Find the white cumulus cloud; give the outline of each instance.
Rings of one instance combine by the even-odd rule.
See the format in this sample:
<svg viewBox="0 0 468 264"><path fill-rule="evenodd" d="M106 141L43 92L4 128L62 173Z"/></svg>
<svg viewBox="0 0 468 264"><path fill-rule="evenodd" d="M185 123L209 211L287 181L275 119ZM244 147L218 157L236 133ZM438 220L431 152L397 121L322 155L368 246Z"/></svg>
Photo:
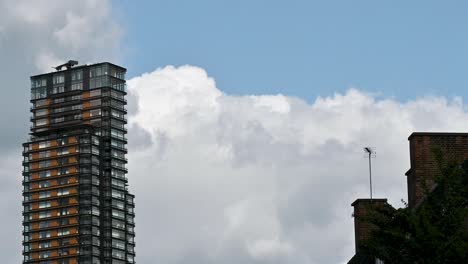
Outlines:
<svg viewBox="0 0 468 264"><path fill-rule="evenodd" d="M351 89L342 94L318 98L310 103L298 98L281 95L233 96L222 92L203 69L191 66L174 67L168 66L129 80L128 84L130 96L136 105L131 107L129 138L129 169L130 187L136 194L137 248L138 262L150 263L155 259L162 263L290 263L301 264L346 262L354 253L352 209L350 205L355 199L368 196L367 161L364 157L362 147L370 145L377 148L378 156L374 163L374 194L380 197L388 197L394 205L401 206L400 199L406 197L406 179L403 173L409 168L408 137L412 131L468 131L467 115L460 97L450 100L443 98L425 97L401 103L391 98L378 98L356 89Z"/></svg>

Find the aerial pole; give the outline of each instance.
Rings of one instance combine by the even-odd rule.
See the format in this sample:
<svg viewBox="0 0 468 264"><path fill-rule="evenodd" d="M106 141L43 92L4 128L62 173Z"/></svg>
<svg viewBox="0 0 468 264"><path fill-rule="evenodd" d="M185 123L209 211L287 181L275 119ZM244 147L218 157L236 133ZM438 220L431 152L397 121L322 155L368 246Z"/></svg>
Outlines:
<svg viewBox="0 0 468 264"><path fill-rule="evenodd" d="M375 149L370 147L365 147L364 150L367 155L368 159L369 169L369 176L370 192L370 196L371 202L373 198L372 183L372 170L371 159L375 157L376 155Z"/></svg>

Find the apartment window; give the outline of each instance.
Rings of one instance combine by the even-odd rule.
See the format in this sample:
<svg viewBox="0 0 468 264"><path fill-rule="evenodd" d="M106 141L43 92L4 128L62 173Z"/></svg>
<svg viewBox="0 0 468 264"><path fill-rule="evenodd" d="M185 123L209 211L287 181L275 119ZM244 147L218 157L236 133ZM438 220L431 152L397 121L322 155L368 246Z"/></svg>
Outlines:
<svg viewBox="0 0 468 264"><path fill-rule="evenodd" d="M42 251L40 252L39 253L39 257L40 259L45 258L47 258L51 256L51 252L49 251Z"/></svg>
<svg viewBox="0 0 468 264"><path fill-rule="evenodd" d="M60 146L67 144L68 144L68 138L60 138L58 139L57 140L57 144Z"/></svg>
<svg viewBox="0 0 468 264"><path fill-rule="evenodd" d="M68 195L70 192L68 188L64 188L66 189L59 189L57 192L57 196Z"/></svg>
<svg viewBox="0 0 468 264"><path fill-rule="evenodd" d="M92 146L91 151L93 154L99 155L99 148L95 146Z"/></svg>
<svg viewBox="0 0 468 264"><path fill-rule="evenodd" d="M74 81L82 80L83 76L83 74L82 70L75 70L77 71L73 71L71 74L71 78L73 82Z"/></svg>
<svg viewBox="0 0 468 264"><path fill-rule="evenodd" d="M58 229L57 236L61 236L68 235L70 234L70 230L68 229L60 229L59 231Z"/></svg>
<svg viewBox="0 0 468 264"><path fill-rule="evenodd" d="M111 91L111 96L115 98L122 99L124 99L124 95L120 92L118 92L114 90Z"/></svg>
<svg viewBox="0 0 468 264"><path fill-rule="evenodd" d="M64 239L59 239L58 242L59 246L65 246L71 244L71 243L69 238L62 238Z"/></svg>
<svg viewBox="0 0 468 264"><path fill-rule="evenodd" d="M123 192L115 190L112 190L112 197L124 199L125 198L125 194Z"/></svg>
<svg viewBox="0 0 468 264"><path fill-rule="evenodd" d="M70 198L61 198L57 200L59 206L62 206L70 204Z"/></svg>
<svg viewBox="0 0 468 264"><path fill-rule="evenodd" d="M90 105L91 107L96 106L100 106L101 104L101 99L95 99L97 100L92 100L90 101Z"/></svg>
<svg viewBox="0 0 468 264"><path fill-rule="evenodd" d="M43 248L47 248L51 247L51 242L49 241L45 241L47 242L40 242L38 247L42 249Z"/></svg>
<svg viewBox="0 0 468 264"><path fill-rule="evenodd" d="M51 172L50 170L46 170L44 171L39 171L38 174L39 178L51 177L49 176L51 176Z"/></svg>
<svg viewBox="0 0 468 264"><path fill-rule="evenodd" d="M49 160L45 160L47 161L40 161L38 165L40 167L38 168L43 168L51 166L51 161Z"/></svg>
<svg viewBox="0 0 468 264"><path fill-rule="evenodd" d="M47 181L40 181L38 185L39 185L39 188L47 188L51 186L50 181L46 180Z"/></svg>
<svg viewBox="0 0 468 264"><path fill-rule="evenodd" d="M63 209L59 209L57 212L57 216L69 215L70 213L68 208L61 208Z"/></svg>
<svg viewBox="0 0 468 264"><path fill-rule="evenodd" d="M41 110L36 110L35 115L37 117L46 115L48 113L47 109L39 109Z"/></svg>
<svg viewBox="0 0 468 264"><path fill-rule="evenodd" d="M112 210L112 216L115 217L121 218L125 218L125 213L123 211L117 210Z"/></svg>
<svg viewBox="0 0 468 264"><path fill-rule="evenodd" d="M125 128L125 123L117 120L111 120L111 124L114 128L115 127L123 129Z"/></svg>
<svg viewBox="0 0 468 264"><path fill-rule="evenodd" d="M45 99L43 100L39 100L34 103L35 107L38 107L43 106L47 104L47 100Z"/></svg>
<svg viewBox="0 0 468 264"><path fill-rule="evenodd" d="M69 148L67 147L63 148L57 150L57 155L62 155L69 154Z"/></svg>
<svg viewBox="0 0 468 264"><path fill-rule="evenodd" d="M38 126L42 126L47 124L47 119L38 119L37 121L36 119L35 125Z"/></svg>
<svg viewBox="0 0 468 264"><path fill-rule="evenodd" d="M125 249L125 242L118 240L113 239L112 242L112 246L117 248L124 249Z"/></svg>
<svg viewBox="0 0 468 264"><path fill-rule="evenodd" d="M51 152L49 151L42 151L38 153L39 158L45 158L50 157Z"/></svg>
<svg viewBox="0 0 468 264"><path fill-rule="evenodd" d="M56 84L64 83L64 75L62 74L55 74L53 77L53 82L54 86Z"/></svg>
<svg viewBox="0 0 468 264"><path fill-rule="evenodd" d="M63 107L59 107L61 108L57 108L53 109L53 112L56 113L60 113L64 111L66 109Z"/></svg>
<svg viewBox="0 0 468 264"><path fill-rule="evenodd" d="M90 93L90 97L100 96L101 94L101 89L94 89L96 90L91 90Z"/></svg>
<svg viewBox="0 0 468 264"><path fill-rule="evenodd" d="M58 249L58 256L66 256L70 254L70 249L68 248L64 249Z"/></svg>
<svg viewBox="0 0 468 264"><path fill-rule="evenodd" d="M46 147L50 147L50 141L42 141L44 142L39 142L39 149L46 148Z"/></svg>
<svg viewBox="0 0 468 264"><path fill-rule="evenodd" d="M92 126L100 126L101 124L101 120L99 119L92 119L94 120L90 120L92 121L90 122Z"/></svg>
<svg viewBox="0 0 468 264"><path fill-rule="evenodd" d="M116 186L121 188L125 188L125 183L119 180L113 179L112 178L112 182L111 180L113 186Z"/></svg>
<svg viewBox="0 0 468 264"><path fill-rule="evenodd" d="M78 110L82 109L82 104L77 104L72 106L72 110Z"/></svg>
<svg viewBox="0 0 468 264"><path fill-rule="evenodd" d="M72 91L77 90L81 90L83 89L83 85L80 81L80 83L75 83L71 85L71 89Z"/></svg>
<svg viewBox="0 0 468 264"><path fill-rule="evenodd" d="M123 79L125 79L125 72L123 72L119 69L116 68L112 66L109 68L110 74L110 75L116 78Z"/></svg>
<svg viewBox="0 0 468 264"><path fill-rule="evenodd" d="M65 98L61 97L62 98L56 98L52 101L55 103L60 103L65 102Z"/></svg>
<svg viewBox="0 0 468 264"><path fill-rule="evenodd" d="M46 228L51 226L51 222L49 221L42 221L40 222L39 223L39 228Z"/></svg>
<svg viewBox="0 0 468 264"><path fill-rule="evenodd" d="M96 166L92 166L92 173L98 175L99 175L99 170Z"/></svg>
<svg viewBox="0 0 468 264"><path fill-rule="evenodd" d="M40 88L36 88L31 90L31 99L38 99L45 98L47 95L47 89L46 87L42 87Z"/></svg>
<svg viewBox="0 0 468 264"><path fill-rule="evenodd" d="M92 210L92 214L98 216L100 215L100 212L98 208L94 206L93 205L91 212Z"/></svg>
<svg viewBox="0 0 468 264"><path fill-rule="evenodd" d="M64 218L66 219L59 219L58 222L60 226L63 226L71 224L70 223L70 219L68 218Z"/></svg>
<svg viewBox="0 0 468 264"><path fill-rule="evenodd" d="M60 165L65 165L69 163L69 158L67 157L63 157L65 158L61 158L57 159L57 163Z"/></svg>
<svg viewBox="0 0 468 264"><path fill-rule="evenodd" d="M111 140L111 145L119 148L125 148L125 143L115 140Z"/></svg>
<svg viewBox="0 0 468 264"><path fill-rule="evenodd" d="M43 192L39 192L39 199L47 198L51 197L51 192L49 191L41 191Z"/></svg>
<svg viewBox="0 0 468 264"><path fill-rule="evenodd" d="M119 91L125 91L126 89L126 85L125 83L112 80L112 88Z"/></svg>
<svg viewBox="0 0 468 264"><path fill-rule="evenodd" d="M88 146L82 146L80 152L83 153L90 153L91 152L91 148Z"/></svg>
<svg viewBox="0 0 468 264"><path fill-rule="evenodd" d="M125 237L125 233L121 231L114 229L112 229L112 237L124 239Z"/></svg>
<svg viewBox="0 0 468 264"><path fill-rule="evenodd" d="M67 177L65 178L61 178L57 180L58 184L61 185L65 185L70 183L70 179Z"/></svg>
<svg viewBox="0 0 468 264"><path fill-rule="evenodd" d="M112 256L120 259L124 259L125 257L125 253L124 251L116 250L112 250Z"/></svg>
<svg viewBox="0 0 468 264"><path fill-rule="evenodd" d="M124 139L125 135L124 136L124 132L114 129L111 129L111 136L114 137L121 139Z"/></svg>
<svg viewBox="0 0 468 264"><path fill-rule="evenodd" d="M92 139L92 143L96 145L99 145L99 141L98 137L93 136Z"/></svg>
<svg viewBox="0 0 468 264"><path fill-rule="evenodd" d="M62 86L57 86L53 87L52 92L52 94L63 93L65 91L64 86L60 85Z"/></svg>
<svg viewBox="0 0 468 264"><path fill-rule="evenodd" d="M96 110L91 110L90 112L90 116L92 117L97 116L101 116L101 109L94 109Z"/></svg>
<svg viewBox="0 0 468 264"><path fill-rule="evenodd" d="M66 168L59 168L57 171L57 175L64 175L69 174L69 169L68 167Z"/></svg>
<svg viewBox="0 0 468 264"><path fill-rule="evenodd" d="M115 117L123 119L125 118L125 114L120 112L116 110L111 110L111 114L114 118Z"/></svg>
<svg viewBox="0 0 468 264"><path fill-rule="evenodd" d="M71 97L71 100L81 100L81 95L75 95Z"/></svg>
<svg viewBox="0 0 468 264"><path fill-rule="evenodd" d="M57 163L60 165L64 165L68 164L70 160L68 159L70 158L64 157L66 158L61 158L57 159Z"/></svg>
<svg viewBox="0 0 468 264"><path fill-rule="evenodd" d="M113 165L111 166L114 166L118 168L125 168L125 163L121 161L116 160L112 160L111 164Z"/></svg>
<svg viewBox="0 0 468 264"><path fill-rule="evenodd" d="M103 78L102 77L100 78L95 78L91 79L89 83L90 89L98 88L104 86L106 82L103 82Z"/></svg>
<svg viewBox="0 0 468 264"><path fill-rule="evenodd" d="M40 212L39 213L39 219L46 218L51 216L51 212L49 211L42 211Z"/></svg>
<svg viewBox="0 0 468 264"><path fill-rule="evenodd" d="M117 150L112 150L111 153L113 157L121 158L124 159L125 157L125 153Z"/></svg>
<svg viewBox="0 0 468 264"><path fill-rule="evenodd" d="M105 69L108 67L105 67L101 65L102 66L97 66L90 68L90 78L97 77L95 76L100 76L108 73L107 72Z"/></svg>
<svg viewBox="0 0 468 264"><path fill-rule="evenodd" d="M53 123L59 123L64 121L66 119L62 116L60 117L58 117L53 119Z"/></svg>
<svg viewBox="0 0 468 264"><path fill-rule="evenodd" d="M43 202L39 202L39 207L40 209L45 208L47 208L51 206L51 202L49 201L41 201Z"/></svg>
<svg viewBox="0 0 468 264"><path fill-rule="evenodd" d="M124 179L122 178L125 178L125 173L117 170L112 170L111 173L112 177L120 178Z"/></svg>
<svg viewBox="0 0 468 264"><path fill-rule="evenodd" d="M32 87L35 88L45 86L47 85L47 80L45 79L35 79L37 80L33 80L32 83Z"/></svg>

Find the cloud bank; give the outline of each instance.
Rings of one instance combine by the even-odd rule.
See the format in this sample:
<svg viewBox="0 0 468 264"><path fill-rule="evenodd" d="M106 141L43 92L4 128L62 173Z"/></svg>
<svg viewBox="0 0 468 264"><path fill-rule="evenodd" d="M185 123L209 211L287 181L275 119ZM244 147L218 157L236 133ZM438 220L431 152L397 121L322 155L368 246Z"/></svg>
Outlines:
<svg viewBox="0 0 468 264"><path fill-rule="evenodd" d="M354 253L352 209L350 205L355 199L369 196L367 163L362 150L363 145L377 147L378 156L374 163L374 196L388 197L394 205L401 206L400 199L406 197L406 179L403 173L410 167L407 138L412 131L468 131L467 116L461 99L421 98L403 103L387 98L379 99L356 89L328 97L319 97L312 103L282 95L234 96L223 93L203 69L191 66L174 67L168 66L128 80L131 107L129 126L129 169L130 187L136 195L137 247L138 263L151 263L156 259L162 263L288 263L302 264L346 262Z"/></svg>

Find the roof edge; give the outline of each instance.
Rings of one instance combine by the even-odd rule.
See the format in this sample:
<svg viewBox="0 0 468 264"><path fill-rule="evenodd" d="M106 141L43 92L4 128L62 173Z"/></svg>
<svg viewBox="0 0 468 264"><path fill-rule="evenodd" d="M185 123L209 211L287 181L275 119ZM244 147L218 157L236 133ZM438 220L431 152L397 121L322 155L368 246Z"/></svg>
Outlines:
<svg viewBox="0 0 468 264"><path fill-rule="evenodd" d="M408 138L408 140L411 140L412 137L417 136L467 136L468 138L468 132L413 132Z"/></svg>
<svg viewBox="0 0 468 264"><path fill-rule="evenodd" d="M128 70L126 68L113 63L107 61L103 61L103 62L88 64L77 65L71 68L72 69L67 69L59 71L53 71L45 73L34 75L30 76L31 79L35 78L52 74L57 73L63 72L70 71L77 69L88 67L105 64L109 64L116 67L120 68L126 71ZM54 68L53 66L52 68Z"/></svg>
<svg viewBox="0 0 468 264"><path fill-rule="evenodd" d="M350 205L354 207L357 203L364 202L368 203L373 202L383 202L387 203L387 198L372 198L374 199L366 198L359 198L357 199Z"/></svg>

